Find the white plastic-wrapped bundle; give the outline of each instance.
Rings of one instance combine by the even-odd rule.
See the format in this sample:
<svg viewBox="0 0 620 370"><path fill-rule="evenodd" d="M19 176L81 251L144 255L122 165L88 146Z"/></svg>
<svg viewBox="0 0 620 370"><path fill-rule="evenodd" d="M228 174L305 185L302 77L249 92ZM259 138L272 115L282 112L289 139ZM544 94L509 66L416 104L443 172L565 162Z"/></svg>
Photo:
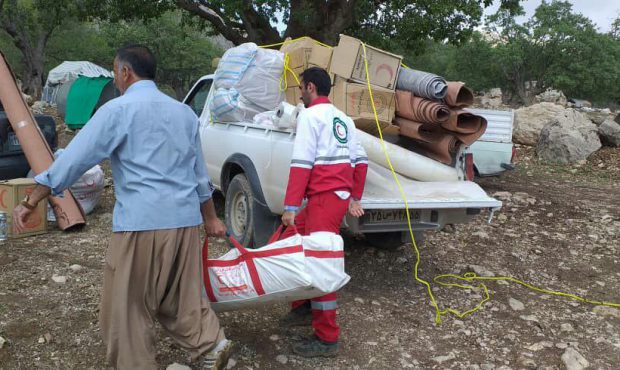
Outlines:
<svg viewBox="0 0 620 370"><path fill-rule="evenodd" d="M220 122L244 122L252 121L254 116L264 110L246 99L236 90L236 89L233 88L229 89L217 89L211 101L209 108L214 120Z"/></svg>
<svg viewBox="0 0 620 370"><path fill-rule="evenodd" d="M228 50L219 62L214 79L216 93L210 107L214 120L223 122L232 121L251 121L256 113L268 110L274 110L285 97L284 92L280 91L280 80L284 66L284 54L279 51L259 48L253 43L247 43Z"/></svg>
<svg viewBox="0 0 620 370"><path fill-rule="evenodd" d="M227 89L235 87L239 82L248 68L250 67L259 48L255 43L246 43L227 50L222 57L215 72L214 81L215 87L218 89Z"/></svg>
<svg viewBox="0 0 620 370"><path fill-rule="evenodd" d="M277 50L263 49L258 49L255 56L254 60L246 70L243 76L235 88L244 98L265 110L273 110L284 100L285 96L284 92L280 90L280 80L284 66L284 54Z"/></svg>

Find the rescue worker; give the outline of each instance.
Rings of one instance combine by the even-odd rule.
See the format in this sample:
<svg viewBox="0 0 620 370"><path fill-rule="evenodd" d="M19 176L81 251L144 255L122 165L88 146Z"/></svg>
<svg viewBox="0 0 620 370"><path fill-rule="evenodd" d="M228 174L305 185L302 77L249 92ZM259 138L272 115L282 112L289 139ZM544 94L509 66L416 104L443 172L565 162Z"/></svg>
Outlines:
<svg viewBox="0 0 620 370"><path fill-rule="evenodd" d="M300 77L301 100L307 108L298 116L296 134L285 201L285 211L281 219L285 226L295 225L300 234L309 235L314 232L325 231L339 233L342 220L348 210L351 215L359 217L365 213L359 202L363 193L368 164L366 154L357 139L354 121L333 105L328 98L331 87L330 77L324 69L315 67L305 70ZM336 291L323 296L307 301L299 301L293 302L291 311L280 322L286 326L313 325L315 336L292 347L296 354L306 357L333 356L338 353L340 329L336 321L337 298ZM289 226L280 238L285 238L294 234L294 229ZM307 205L297 214L304 198L308 199Z"/></svg>
<svg viewBox="0 0 620 370"><path fill-rule="evenodd" d="M35 177L36 187L13 212L17 228L22 228L37 204L49 195L60 195L88 169L105 159L110 157L116 199L110 243L106 253L99 323L106 348L106 359L114 369L159 369L155 359L155 320L159 321L165 331L183 348L189 351L194 362L201 361L200 369L224 368L231 352L232 342L227 340L216 316L203 295L200 232L201 224L208 236L224 236L226 227L216 214L212 198L213 187L207 173L200 142L198 118L190 108L159 91L155 83L156 60L148 48L137 44L118 49L114 62L114 83L123 95L102 106L48 169Z"/></svg>

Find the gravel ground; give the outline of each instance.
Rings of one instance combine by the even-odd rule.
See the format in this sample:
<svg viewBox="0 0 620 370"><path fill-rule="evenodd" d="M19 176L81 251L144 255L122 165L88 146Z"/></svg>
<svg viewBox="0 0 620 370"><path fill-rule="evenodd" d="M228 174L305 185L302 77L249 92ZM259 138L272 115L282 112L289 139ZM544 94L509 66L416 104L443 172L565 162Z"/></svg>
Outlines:
<svg viewBox="0 0 620 370"><path fill-rule="evenodd" d="M288 311L285 304L219 315L228 335L240 343L228 368L241 369L283 368L334 369L341 368L502 369L577 369L586 364L595 369L617 369L620 362L620 309L592 305L534 292L512 283L488 282L491 299L477 312L463 318L445 316L441 325L434 324L434 311L425 288L414 280L412 272L415 256L409 244L394 250L377 249L360 240L347 239L346 255L347 269L352 279L339 295L339 322L342 328L342 352L334 359L304 359L292 354L289 344L310 333L306 328L286 330L279 327L278 319ZM429 233L421 251L420 277L429 280L441 273L461 273L473 271L480 275L504 275L522 279L534 285L599 300L620 302L620 149L605 148L585 162L575 166L549 166L538 163L532 148L518 147L518 169L497 178L485 178L477 180L488 193L505 202L490 225L486 224L484 214L468 225L458 225L449 231ZM0 247L0 369L104 369L104 350L97 323L97 315L105 249L110 235L113 201L113 187L108 185L100 205L88 219L88 225L81 232L65 233L54 228L46 235L11 241ZM481 289L460 290L432 285L441 308L466 309L475 306L481 298ZM162 367L175 362L186 363L186 355L160 332L158 360ZM221 254L228 248L221 240L212 240L212 257ZM61 130L61 143L66 143L73 135Z"/></svg>

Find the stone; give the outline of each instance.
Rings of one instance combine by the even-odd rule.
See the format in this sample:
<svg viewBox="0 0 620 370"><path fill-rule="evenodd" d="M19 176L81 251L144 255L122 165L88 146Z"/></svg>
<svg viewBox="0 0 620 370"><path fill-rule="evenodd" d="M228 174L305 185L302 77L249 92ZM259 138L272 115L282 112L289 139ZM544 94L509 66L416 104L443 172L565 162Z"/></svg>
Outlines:
<svg viewBox="0 0 620 370"><path fill-rule="evenodd" d="M543 127L539 139L536 149L537 154L540 160L548 163L561 164L570 164L587 158L602 146L601 141L598 135L597 127L583 114L573 109L567 109L563 113L558 115Z"/></svg>
<svg viewBox="0 0 620 370"><path fill-rule="evenodd" d="M272 335L268 338L272 341L276 341L280 340L280 337L278 335L274 334L275 335Z"/></svg>
<svg viewBox="0 0 620 370"><path fill-rule="evenodd" d="M172 364L167 366L166 369L167 370L190 370L192 369L188 366L176 363L174 363Z"/></svg>
<svg viewBox="0 0 620 370"><path fill-rule="evenodd" d="M569 323L564 323L560 325L560 330L564 332L570 332L574 331L574 330L573 326Z"/></svg>
<svg viewBox="0 0 620 370"><path fill-rule="evenodd" d="M45 335L43 336L46 342L49 343L52 341L52 335L49 333L45 333L47 334L43 334Z"/></svg>
<svg viewBox="0 0 620 370"><path fill-rule="evenodd" d="M233 358L229 358L228 362L226 366L226 369L229 370L235 367L237 363L237 361Z"/></svg>
<svg viewBox="0 0 620 370"><path fill-rule="evenodd" d="M606 306L597 306L591 311L599 315L604 316L609 316L617 318L620 318L620 310L617 308Z"/></svg>
<svg viewBox="0 0 620 370"><path fill-rule="evenodd" d="M67 278L65 276L57 275L54 274L52 277L52 280L57 283L59 284L63 284L66 283Z"/></svg>
<svg viewBox="0 0 620 370"><path fill-rule="evenodd" d="M0 336L0 349L2 349L7 342L8 341L4 338Z"/></svg>
<svg viewBox="0 0 620 370"><path fill-rule="evenodd" d="M400 264L404 264L408 262L407 258L401 256L396 259L396 262Z"/></svg>
<svg viewBox="0 0 620 370"><path fill-rule="evenodd" d="M78 264L74 264L72 265L68 268L74 272L77 272L82 270L83 268L84 267Z"/></svg>
<svg viewBox="0 0 620 370"><path fill-rule="evenodd" d="M279 355L277 356L276 357L276 361L277 361L282 364L286 364L288 361L288 357L284 355Z"/></svg>
<svg viewBox="0 0 620 370"><path fill-rule="evenodd" d="M538 143L540 134L544 126L553 120L555 116L564 112L565 107L552 103L544 102L515 110L514 115L513 138L513 142L530 146L534 146Z"/></svg>
<svg viewBox="0 0 620 370"><path fill-rule="evenodd" d="M616 147L620 147L620 124L610 119L608 119L601 124L598 129L598 133L600 137L603 144L607 146Z"/></svg>
<svg viewBox="0 0 620 370"><path fill-rule="evenodd" d="M478 105L482 108L489 109L497 109L503 107L503 94L501 88L492 88L485 92L484 92L482 96L476 97L479 101L477 105Z"/></svg>
<svg viewBox="0 0 620 370"><path fill-rule="evenodd" d="M43 101L37 101L32 104L31 108L34 114L43 114L45 108L49 107L49 104Z"/></svg>
<svg viewBox="0 0 620 370"><path fill-rule="evenodd" d="M512 193L503 191L499 191L492 194L493 197L503 201L510 201L512 197Z"/></svg>
<svg viewBox="0 0 620 370"><path fill-rule="evenodd" d="M361 298L357 297L353 300L356 302L362 304L364 304L364 300Z"/></svg>
<svg viewBox="0 0 620 370"><path fill-rule="evenodd" d="M591 121L598 126L599 126L605 121L609 119L613 120L613 116L609 110L605 109L606 110L596 110L588 112L586 112L586 114Z"/></svg>
<svg viewBox="0 0 620 370"><path fill-rule="evenodd" d="M38 343L41 344L45 343L45 338L43 337L39 337L38 339Z"/></svg>
<svg viewBox="0 0 620 370"><path fill-rule="evenodd" d="M539 321L537 317L533 315L523 315L519 317L522 318L520 319L527 321L534 322L538 323Z"/></svg>
<svg viewBox="0 0 620 370"><path fill-rule="evenodd" d="M589 366L589 362L575 349L572 347L568 347L562 355L561 359L565 365L567 370L581 370L586 368Z"/></svg>
<svg viewBox="0 0 620 370"><path fill-rule="evenodd" d="M496 369L494 364L486 363L480 365L481 370L492 370Z"/></svg>
<svg viewBox="0 0 620 370"><path fill-rule="evenodd" d="M542 341L537 343L536 343L526 347L528 350L535 351L539 351L545 348L551 348L555 345L551 342L547 341Z"/></svg>
<svg viewBox="0 0 620 370"><path fill-rule="evenodd" d="M454 353L452 352L451 352L447 355L443 356L439 356L432 358L432 360L440 364L447 361L454 360L456 357Z"/></svg>
<svg viewBox="0 0 620 370"><path fill-rule="evenodd" d="M546 102L557 104L564 106L568 105L567 104L567 99L563 92L561 91L551 89L547 89L547 90L540 94L535 96L535 100L537 103Z"/></svg>
<svg viewBox="0 0 620 370"><path fill-rule="evenodd" d="M509 304L511 308L515 311L520 311L524 310L525 307L523 303L513 298L509 298Z"/></svg>

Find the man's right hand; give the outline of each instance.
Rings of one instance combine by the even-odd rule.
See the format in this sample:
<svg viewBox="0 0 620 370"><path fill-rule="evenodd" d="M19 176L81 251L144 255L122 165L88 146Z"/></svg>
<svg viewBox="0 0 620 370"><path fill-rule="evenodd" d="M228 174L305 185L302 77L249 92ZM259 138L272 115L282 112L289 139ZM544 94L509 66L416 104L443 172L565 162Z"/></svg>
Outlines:
<svg viewBox="0 0 620 370"><path fill-rule="evenodd" d="M282 222L284 226L293 226L295 223L295 212L293 211L286 211L288 212L284 212L282 216Z"/></svg>
<svg viewBox="0 0 620 370"><path fill-rule="evenodd" d="M225 237L227 229L225 224L220 219L216 217L217 218L210 218L204 222L204 226L207 236L214 237Z"/></svg>

